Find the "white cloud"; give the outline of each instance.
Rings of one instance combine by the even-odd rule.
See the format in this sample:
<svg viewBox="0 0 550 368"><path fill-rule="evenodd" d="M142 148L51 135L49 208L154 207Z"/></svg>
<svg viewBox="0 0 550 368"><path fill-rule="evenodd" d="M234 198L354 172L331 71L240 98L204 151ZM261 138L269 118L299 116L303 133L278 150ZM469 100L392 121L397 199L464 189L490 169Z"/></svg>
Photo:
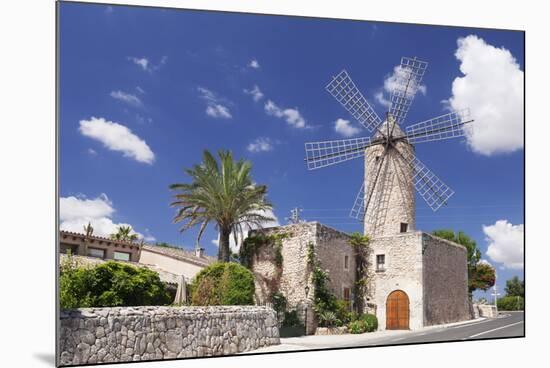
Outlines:
<svg viewBox="0 0 550 368"><path fill-rule="evenodd" d="M79 130L81 134L99 141L107 148L114 151L122 152L124 156L132 158L139 162L150 164L154 162L155 156L146 142L133 133L130 129L125 126L115 122L108 121L103 118L97 118L93 117L88 120L81 120Z"/></svg>
<svg viewBox="0 0 550 368"><path fill-rule="evenodd" d="M87 151L89 155L94 156L98 155L97 154L97 153L94 149L90 148Z"/></svg>
<svg viewBox="0 0 550 368"><path fill-rule="evenodd" d="M167 56L163 56L157 64L153 64L148 58L144 57L127 57L128 60L139 66L143 70L148 72L152 72L157 70L166 63L168 58Z"/></svg>
<svg viewBox="0 0 550 368"><path fill-rule="evenodd" d="M257 102L263 98L265 96L257 85L253 85L255 86L251 90L245 89L243 90L245 94L251 95L254 101Z"/></svg>
<svg viewBox="0 0 550 368"><path fill-rule="evenodd" d="M391 106L391 101L385 97L385 96L382 90L374 94L374 96L376 101L382 106L389 110Z"/></svg>
<svg viewBox="0 0 550 368"><path fill-rule="evenodd" d="M118 230L118 226L132 226L125 223L117 223L113 222L112 217L115 211L112 203L109 199L106 194L100 194L97 198L89 199L84 196L72 196L60 198L60 228L63 230L81 233L84 232L83 227L90 223L94 229L93 235L107 237ZM143 238L143 235L135 231L131 232L137 234L139 238Z"/></svg>
<svg viewBox="0 0 550 368"><path fill-rule="evenodd" d="M400 65L394 67L393 73L386 76L384 79L383 87L378 92L374 94L375 100L382 106L388 109L391 107L391 100L386 96L390 96L392 92L402 84L403 79L408 79L409 74L407 68L405 68ZM407 95L412 98L413 92L418 91L423 95L427 95L427 87L424 85L416 85L416 81L411 80L409 87L407 90Z"/></svg>
<svg viewBox="0 0 550 368"><path fill-rule="evenodd" d="M473 151L485 155L510 152L523 148L523 112L524 106L523 95L524 91L523 78L524 74L513 55L507 49L494 47L475 35L457 39L458 47L454 56L461 62L460 70L464 76L455 78L452 84L452 96L445 102L453 110L458 110L470 107L472 117L475 121L467 137L468 144Z"/></svg>
<svg viewBox="0 0 550 368"><path fill-rule="evenodd" d="M265 103L264 108L265 112L269 115L284 119L289 125L295 128L301 129L310 127L306 123L306 121L300 113L297 108L281 108L275 104L272 100L269 100Z"/></svg>
<svg viewBox="0 0 550 368"><path fill-rule="evenodd" d="M212 91L206 88L200 86L196 89L200 92L200 97L206 101L207 106L205 111L207 115L216 118L231 119L232 115L229 109L226 105L228 103L225 99L218 96Z"/></svg>
<svg viewBox="0 0 550 368"><path fill-rule="evenodd" d="M256 212L272 218L275 220L262 224L262 228L267 228L271 227L280 226L280 224L277 217L272 210L268 210L264 211L258 211ZM257 229L257 226L252 226L249 228L243 228L243 235L242 239L239 233L237 237L238 244L241 244L243 240L247 238L249 230ZM238 252L240 247L240 246L235 243L233 232L230 235L230 249L234 252ZM216 246L219 246L219 235L217 239L212 239L210 242Z"/></svg>
<svg viewBox="0 0 550 368"><path fill-rule="evenodd" d="M486 236L485 240L489 243L486 255L493 261L497 263L501 263L503 267L513 269L519 269L523 268L524 241L524 224L514 225L505 220L499 220L493 225L487 226L483 226L483 231Z"/></svg>
<svg viewBox="0 0 550 368"><path fill-rule="evenodd" d="M142 106L142 102L140 98L135 95L118 90L119 91L112 91L110 94L111 97L136 107Z"/></svg>
<svg viewBox="0 0 550 368"><path fill-rule="evenodd" d="M149 71L149 67L150 63L148 59L146 58L128 57L128 60L132 61L135 64L139 66L145 71Z"/></svg>
<svg viewBox="0 0 550 368"><path fill-rule="evenodd" d="M400 65L394 67L394 70L392 74L387 76L384 81L384 90L389 93L393 91L401 85L403 80L407 80L409 76L409 71L412 69L410 68L403 67ZM407 95L412 96L415 91L419 91L422 95L426 95L427 91L427 87L424 85L416 85L417 82L413 79L411 79L409 86L407 89Z"/></svg>
<svg viewBox="0 0 550 368"><path fill-rule="evenodd" d="M345 137L351 137L359 133L360 129L350 124L350 121L339 118L334 123L334 130L339 134Z"/></svg>
<svg viewBox="0 0 550 368"><path fill-rule="evenodd" d="M214 118L223 118L227 119L232 118L232 116L229 110L226 106L219 104L212 104L207 106L206 110L206 114Z"/></svg>
<svg viewBox="0 0 550 368"><path fill-rule="evenodd" d="M248 66L254 69L259 69L260 67L260 65L257 59L253 59L249 62Z"/></svg>
<svg viewBox="0 0 550 368"><path fill-rule="evenodd" d="M264 137L260 137L251 142L247 147L248 151L257 153L258 152L263 152L272 151L274 147L272 142L271 139Z"/></svg>

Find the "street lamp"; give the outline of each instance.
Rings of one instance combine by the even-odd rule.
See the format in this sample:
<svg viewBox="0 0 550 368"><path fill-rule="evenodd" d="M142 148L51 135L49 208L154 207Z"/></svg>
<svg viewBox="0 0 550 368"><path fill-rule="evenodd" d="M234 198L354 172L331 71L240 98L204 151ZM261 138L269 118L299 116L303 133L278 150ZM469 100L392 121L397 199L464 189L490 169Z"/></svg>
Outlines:
<svg viewBox="0 0 550 368"><path fill-rule="evenodd" d="M305 329L305 334L307 337L307 318L308 300L308 294L310 289L308 285L306 285L304 291L305 289L305 315L304 319Z"/></svg>

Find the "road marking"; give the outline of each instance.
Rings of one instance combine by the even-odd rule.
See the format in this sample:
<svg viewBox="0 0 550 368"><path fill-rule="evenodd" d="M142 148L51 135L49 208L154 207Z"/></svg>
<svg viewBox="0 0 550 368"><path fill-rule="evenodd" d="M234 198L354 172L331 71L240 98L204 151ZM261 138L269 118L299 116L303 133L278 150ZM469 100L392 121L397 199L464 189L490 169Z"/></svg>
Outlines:
<svg viewBox="0 0 550 368"><path fill-rule="evenodd" d="M523 323L524 323L524 321L520 321L518 322L503 326L493 329L469 336L468 338L472 338L476 337L492 332L506 328Z"/></svg>

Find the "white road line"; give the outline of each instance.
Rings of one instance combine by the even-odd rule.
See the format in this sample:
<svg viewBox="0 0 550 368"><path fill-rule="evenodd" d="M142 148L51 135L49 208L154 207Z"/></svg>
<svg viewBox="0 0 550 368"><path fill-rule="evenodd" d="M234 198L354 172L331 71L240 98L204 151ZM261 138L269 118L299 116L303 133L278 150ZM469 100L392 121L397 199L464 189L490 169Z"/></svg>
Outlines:
<svg viewBox="0 0 550 368"><path fill-rule="evenodd" d="M518 322L503 326L493 329L469 336L468 338L472 338L476 337L492 332L506 328L519 324L524 323L524 321L520 321Z"/></svg>

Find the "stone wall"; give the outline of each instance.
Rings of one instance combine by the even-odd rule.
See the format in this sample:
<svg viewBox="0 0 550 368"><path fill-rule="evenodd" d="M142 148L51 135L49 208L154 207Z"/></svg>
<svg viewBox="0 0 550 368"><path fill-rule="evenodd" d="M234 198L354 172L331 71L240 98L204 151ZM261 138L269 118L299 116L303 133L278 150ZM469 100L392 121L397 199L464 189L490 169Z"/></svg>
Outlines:
<svg viewBox="0 0 550 368"><path fill-rule="evenodd" d="M370 243L371 251L370 259L368 292L366 304L375 304L379 330L384 330L386 326L386 301L390 293L396 290L404 291L408 295L410 316L409 328L414 330L423 327L423 312L422 257L422 232L411 232L372 239ZM376 270L376 255L385 254L385 270Z"/></svg>
<svg viewBox="0 0 550 368"><path fill-rule="evenodd" d="M423 232L423 260L424 300L424 325L428 326L466 320L471 319L468 298L467 253L466 248L460 245Z"/></svg>
<svg viewBox="0 0 550 368"><path fill-rule="evenodd" d="M474 304L473 306L474 312L476 317L492 318L496 318L498 315L496 306L492 304Z"/></svg>
<svg viewBox="0 0 550 368"><path fill-rule="evenodd" d="M60 320L59 365L73 365L196 357L225 355L238 353L280 343L275 313L271 308L254 306L217 306L213 307L127 307L105 308L86 308L61 312Z"/></svg>

